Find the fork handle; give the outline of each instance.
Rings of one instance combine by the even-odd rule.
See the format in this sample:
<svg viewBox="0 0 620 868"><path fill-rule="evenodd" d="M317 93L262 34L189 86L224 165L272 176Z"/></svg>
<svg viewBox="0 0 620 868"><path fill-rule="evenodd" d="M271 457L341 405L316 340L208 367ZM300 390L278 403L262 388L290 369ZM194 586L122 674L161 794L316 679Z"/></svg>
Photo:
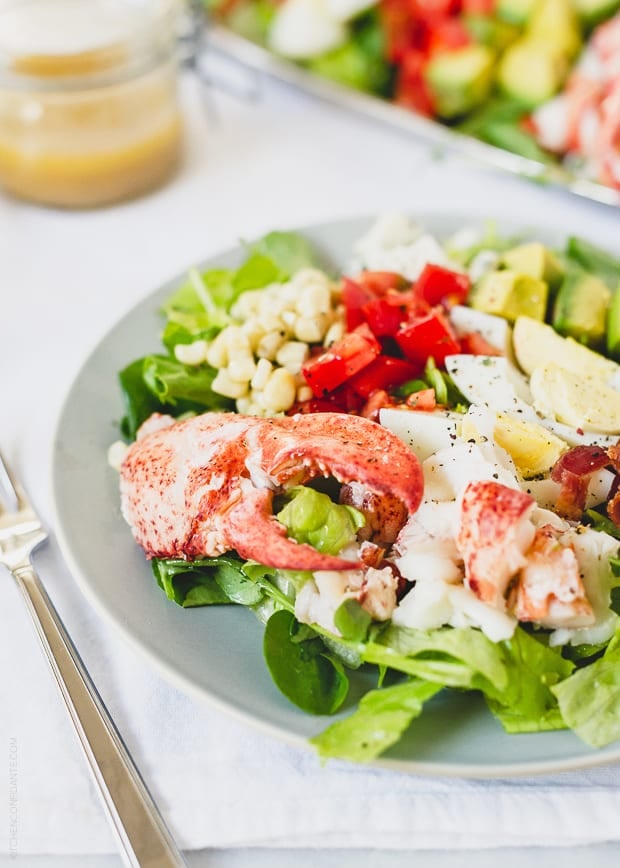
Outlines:
<svg viewBox="0 0 620 868"><path fill-rule="evenodd" d="M180 868L187 864L179 851L82 661L33 566L29 562L12 571L26 602L44 651L51 667L115 833L125 865L131 868Z"/></svg>

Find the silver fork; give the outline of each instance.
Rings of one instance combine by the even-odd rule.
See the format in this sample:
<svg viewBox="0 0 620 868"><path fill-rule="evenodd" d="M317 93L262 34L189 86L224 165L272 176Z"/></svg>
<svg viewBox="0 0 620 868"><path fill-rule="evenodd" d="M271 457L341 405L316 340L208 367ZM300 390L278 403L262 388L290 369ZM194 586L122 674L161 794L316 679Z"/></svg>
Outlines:
<svg viewBox="0 0 620 868"><path fill-rule="evenodd" d="M133 868L178 868L187 864L175 843L63 624L31 563L31 553L47 539L47 534L21 487L12 477L0 453L0 561L13 575L23 595L44 651L57 682L118 842L124 864Z"/></svg>

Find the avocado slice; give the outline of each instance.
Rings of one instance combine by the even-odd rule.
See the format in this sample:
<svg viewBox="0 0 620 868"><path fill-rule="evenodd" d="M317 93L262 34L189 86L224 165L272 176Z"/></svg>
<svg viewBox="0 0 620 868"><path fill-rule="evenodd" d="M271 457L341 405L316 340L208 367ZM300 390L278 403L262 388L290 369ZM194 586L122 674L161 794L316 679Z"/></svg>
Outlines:
<svg viewBox="0 0 620 868"><path fill-rule="evenodd" d="M541 0L536 6L529 23L528 32L529 36L539 38L551 47L555 47L560 53L571 59L576 56L582 44L581 32L572 0Z"/></svg>
<svg viewBox="0 0 620 868"><path fill-rule="evenodd" d="M548 100L557 93L563 83L568 71L568 61L564 55L544 39L532 38L522 38L507 49L500 61L497 78L498 84L505 94L521 102L530 108Z"/></svg>
<svg viewBox="0 0 620 868"><path fill-rule="evenodd" d="M552 324L560 334L571 337L580 342L593 347L603 343L606 333L606 322L611 299L611 292L604 282L594 275L578 270L571 270L567 274L557 294L553 311Z"/></svg>
<svg viewBox="0 0 620 868"><path fill-rule="evenodd" d="M544 320L548 295L548 287L545 281L507 269L486 274L475 287L468 302L474 309L503 317L513 323L520 315L539 320Z"/></svg>
<svg viewBox="0 0 620 868"><path fill-rule="evenodd" d="M503 254L502 261L507 268L517 272L546 282L551 293L555 293L562 281L565 273L561 263L552 251L539 242L533 242L521 245L507 251Z"/></svg>
<svg viewBox="0 0 620 868"><path fill-rule="evenodd" d="M466 14L462 17L463 22L474 42L489 46L499 53L503 51L519 37L520 31L518 27L500 19L481 14Z"/></svg>
<svg viewBox="0 0 620 868"><path fill-rule="evenodd" d="M498 17L503 20L512 24L523 26L528 22L536 6L537 0L498 0L496 10Z"/></svg>
<svg viewBox="0 0 620 868"><path fill-rule="evenodd" d="M609 18L620 8L620 0L573 0L573 4L577 14L584 25L588 29Z"/></svg>
<svg viewBox="0 0 620 868"><path fill-rule="evenodd" d="M488 95L492 84L495 54L488 46L472 44L456 50L439 52L432 57L425 70L424 77L432 96L437 114L444 118L454 118L471 110L483 102Z"/></svg>
<svg viewBox="0 0 620 868"><path fill-rule="evenodd" d="M608 313L606 342L608 354L616 358L620 358L620 285L613 295Z"/></svg>

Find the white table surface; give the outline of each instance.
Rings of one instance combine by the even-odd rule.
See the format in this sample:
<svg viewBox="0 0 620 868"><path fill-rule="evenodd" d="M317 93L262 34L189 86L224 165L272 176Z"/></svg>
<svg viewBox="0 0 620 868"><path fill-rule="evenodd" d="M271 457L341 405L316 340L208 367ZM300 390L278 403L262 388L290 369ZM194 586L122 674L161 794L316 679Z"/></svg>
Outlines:
<svg viewBox="0 0 620 868"><path fill-rule="evenodd" d="M65 212L39 208L0 197L0 383L1 389L0 446L49 524L49 455L56 418L69 385L91 347L131 306L164 280L211 253L274 228L285 228L337 217L397 210L424 213L439 211L502 218L579 233L612 247L620 238L620 212L438 156L410 139L271 82L262 82L258 101L249 104L216 93L217 119L206 120L194 82L186 81L182 90L188 126L186 163L172 184L142 200L95 212ZM79 750L69 727L63 728L51 681L16 594L4 592L0 619L23 619L17 647L8 647L0 627L0 745L19 734L7 729L25 709L12 706L16 679L28 679L32 685L29 712L57 722L59 753ZM407 853L375 851L360 853L352 849L335 853L325 850L273 851L258 850L218 851L192 855L189 864L229 866L347 865L395 867L411 863ZM528 851L445 853L439 850L418 855L424 865L495 865L499 857L508 866L529 862L571 866L585 864L610 865L617 860L617 847L605 845L568 851ZM70 632L76 611L87 605L68 576L44 575L49 590ZM116 857L33 857L20 852L19 863L36 868L111 867L120 864ZM132 697L109 690L103 695L131 748ZM99 641L109 629L93 613L89 641L79 648L88 667L97 673ZM71 805L67 805L67 836L71 835ZM63 794L62 779L55 782L59 799ZM0 866L8 865L8 856L0 853ZM46 561L44 552L39 561L43 573Z"/></svg>

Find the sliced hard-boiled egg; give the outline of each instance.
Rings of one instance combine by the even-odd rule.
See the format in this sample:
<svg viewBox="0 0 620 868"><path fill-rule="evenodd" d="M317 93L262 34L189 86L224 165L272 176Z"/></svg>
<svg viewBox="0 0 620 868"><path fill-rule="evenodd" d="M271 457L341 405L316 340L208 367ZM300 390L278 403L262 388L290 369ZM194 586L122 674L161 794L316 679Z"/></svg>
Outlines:
<svg viewBox="0 0 620 868"><path fill-rule="evenodd" d="M512 418L542 425L571 446L595 444L606 445L616 442L614 438L594 429L561 421L552 414L545 416L545 409L540 404L538 414L533 405L534 399L528 383L520 373L507 359L500 357L460 355L446 356L446 369L463 395L471 402L483 405L499 413L504 413ZM610 361L600 357L604 363Z"/></svg>
<svg viewBox="0 0 620 868"><path fill-rule="evenodd" d="M326 0L287 0L278 8L269 31L269 47L278 54L298 60L307 60L325 53L342 45L348 38L347 28L343 22L335 19L329 13Z"/></svg>
<svg viewBox="0 0 620 868"><path fill-rule="evenodd" d="M499 413L494 416L491 436L497 444L509 454L523 479L531 479L537 476L548 474L560 455L568 449L568 444L540 424ZM466 440L473 438L478 442L481 434L474 420L469 413L463 419L460 431L461 437Z"/></svg>
<svg viewBox="0 0 620 868"><path fill-rule="evenodd" d="M381 408L379 417L381 425L387 428L408 444L419 460L423 461L438 450L448 447L456 440L457 432L457 426L461 418L460 414L447 411L427 412L403 409Z"/></svg>
<svg viewBox="0 0 620 868"><path fill-rule="evenodd" d="M456 305L450 309L449 318L458 337L477 331L489 344L505 354L511 354L512 341L511 336L511 327L505 318L486 313L461 305Z"/></svg>
<svg viewBox="0 0 620 868"><path fill-rule="evenodd" d="M520 417L535 422L539 421L531 405L531 394L526 380L515 367L504 357L461 354L446 356L445 363L447 371L462 394L472 403L484 405L495 411L513 414L518 413Z"/></svg>
<svg viewBox="0 0 620 868"><path fill-rule="evenodd" d="M584 374L575 373L556 364L548 364L534 369L530 379L530 386L534 400L534 406L542 414L553 418L562 423L586 431L608 434L620 434L620 393L606 385L598 378Z"/></svg>
<svg viewBox="0 0 620 868"><path fill-rule="evenodd" d="M494 433L494 439L512 458L522 477L527 480L543 474L548 474L563 452L568 448L568 444L543 426L533 422L508 416L500 413L497 417Z"/></svg>

